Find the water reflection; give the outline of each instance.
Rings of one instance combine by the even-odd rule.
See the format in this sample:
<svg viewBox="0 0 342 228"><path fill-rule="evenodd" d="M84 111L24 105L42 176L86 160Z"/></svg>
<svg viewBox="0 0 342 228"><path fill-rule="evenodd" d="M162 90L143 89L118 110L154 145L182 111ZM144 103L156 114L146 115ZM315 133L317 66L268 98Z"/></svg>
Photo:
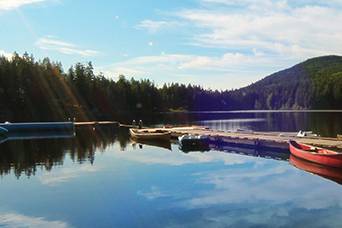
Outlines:
<svg viewBox="0 0 342 228"><path fill-rule="evenodd" d="M51 135L52 139L44 139L43 141L39 135L32 135L31 140L23 140L9 141L0 145L0 175L9 175L12 171L18 179L22 174L29 176L35 175L38 169L42 169L50 172L54 166L62 166L66 156L70 157L72 161L81 164L86 163L93 164L96 158L95 153L100 153L105 151L116 143L122 151L126 151L129 144L135 149L140 149L144 151L152 147L157 148L164 149L175 152L179 150L188 155L179 158L174 164L179 164L197 162L200 160L206 160L211 161L212 158L219 158L226 162L231 162L232 157L227 154L236 154L242 156L258 157L262 158L286 161L290 158L290 151L281 151L262 149L255 149L239 147L228 143L222 144L218 144L210 143L208 148L185 148L179 147L177 141L169 142L138 140L134 140L130 138L127 129L104 127L99 127L95 129L91 128L77 128L75 136ZM320 175L325 178L331 179L338 183L342 182L342 174L341 170L332 170L299 160L295 158L291 157L290 162L295 166L303 170ZM163 164L167 163L163 157L159 159L160 152L152 153L154 158L145 154L124 154L124 158L136 156L133 160L141 159L147 161L145 157L150 157L151 161L159 161ZM92 166L87 167L83 167L83 172L92 172ZM46 175L46 183L55 178ZM223 155L216 155L219 150ZM191 151L196 153L190 156ZM203 155L197 155L200 151ZM238 160L233 159L234 163ZM202 153L211 153L206 155Z"/></svg>
<svg viewBox="0 0 342 228"><path fill-rule="evenodd" d="M258 157L270 159L287 161L288 160L290 155L289 151L285 151L266 149L256 149L239 147L235 146L231 146L228 144L224 145L222 145L214 147L216 149L214 150L223 151L227 153L231 153L243 155L248 156Z"/></svg>
<svg viewBox="0 0 342 228"><path fill-rule="evenodd" d="M299 169L303 170L310 173L318 175L322 177L333 181L339 184L342 184L342 169L335 168L331 167L329 167L303 160L292 155L291 155L289 160L291 164Z"/></svg>
<svg viewBox="0 0 342 228"><path fill-rule="evenodd" d="M166 149L171 151L172 149L171 145L171 141L163 140L149 140L135 139L131 138L131 142L133 147L135 147L137 146L142 149L144 144L145 145L152 146Z"/></svg>
<svg viewBox="0 0 342 228"><path fill-rule="evenodd" d="M76 136L52 134L47 136L46 132L42 135L37 134L29 136L27 135L23 138L14 141L10 140L0 144L0 175L6 175L13 171L16 177L20 177L23 174L30 176L35 174L38 168L40 168L49 171L55 166L63 165L63 160L67 154L74 161L80 163L88 162L93 165L96 151L103 151L117 141L122 149L126 147L129 139L126 131L109 127L101 127L96 129L83 127L76 130L75 134Z"/></svg>
<svg viewBox="0 0 342 228"><path fill-rule="evenodd" d="M342 133L342 112L242 112L238 113L224 112L199 112L197 113L171 113L160 116L157 119L159 124L161 122L171 124L184 124L189 123L203 125L211 128L225 131L229 130L246 129L257 131L270 131L297 132L300 130L311 130L323 136L327 136L336 137L336 135Z"/></svg>
<svg viewBox="0 0 342 228"><path fill-rule="evenodd" d="M338 218L342 211L342 187L332 182L295 168L286 161L287 157L275 151L261 151L229 146L221 147L212 147L209 152L192 152L184 153L178 150L178 145L173 143L169 146L151 142L146 143L130 141L128 132L124 129L101 128L99 129L79 129L75 137L70 139L36 140L9 142L0 146L1 170L10 174L15 171L16 176L30 174L30 178L22 178L16 179L4 173L1 179L0 198L0 226L18 227L27 226L58 227L304 227L341 227L341 222Z"/></svg>

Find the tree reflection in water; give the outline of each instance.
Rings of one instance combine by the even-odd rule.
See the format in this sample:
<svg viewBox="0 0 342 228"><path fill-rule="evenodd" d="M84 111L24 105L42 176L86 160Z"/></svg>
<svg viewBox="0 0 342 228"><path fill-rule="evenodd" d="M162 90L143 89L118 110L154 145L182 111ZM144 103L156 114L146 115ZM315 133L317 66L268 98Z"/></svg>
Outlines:
<svg viewBox="0 0 342 228"><path fill-rule="evenodd" d="M37 169L41 169L49 171L55 166L62 165L64 160L65 156L69 156L75 162L81 163L88 162L93 164L96 151L104 151L109 146L117 142L122 150L125 149L129 140L127 130L123 129L108 127L101 127L93 128L83 127L76 130L76 136L68 138L52 139L40 139L24 140L8 141L0 144L0 176L7 175L13 172L18 179L23 174L29 177L36 174Z"/></svg>

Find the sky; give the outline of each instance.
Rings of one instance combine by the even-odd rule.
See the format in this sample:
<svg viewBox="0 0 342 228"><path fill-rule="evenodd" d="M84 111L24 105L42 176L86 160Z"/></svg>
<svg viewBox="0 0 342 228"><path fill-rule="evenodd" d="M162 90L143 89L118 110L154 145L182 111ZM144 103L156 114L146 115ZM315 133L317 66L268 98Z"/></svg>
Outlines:
<svg viewBox="0 0 342 228"><path fill-rule="evenodd" d="M107 77L116 80L120 74L138 79L147 78L153 81L159 86L165 83L175 82L200 85L206 88L223 90L243 87L277 71L290 67L309 58L325 55L342 55L342 0L175 0L171 1L163 0L127 0L123 1L111 0L0 0L0 54L10 57L13 52L33 54L37 60L48 56L52 60L62 62L65 70L77 62L92 62L97 73L102 72Z"/></svg>

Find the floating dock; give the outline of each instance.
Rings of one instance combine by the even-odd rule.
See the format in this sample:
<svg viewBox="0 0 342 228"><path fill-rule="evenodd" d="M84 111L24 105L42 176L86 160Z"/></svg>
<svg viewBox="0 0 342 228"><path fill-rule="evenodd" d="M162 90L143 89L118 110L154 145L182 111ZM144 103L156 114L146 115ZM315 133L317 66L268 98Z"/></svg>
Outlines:
<svg viewBox="0 0 342 228"><path fill-rule="evenodd" d="M0 123L0 128L7 129L9 134L14 133L21 133L26 132L24 133L35 132L73 132L75 129L75 127L86 126L113 126L117 127L120 125L119 122L111 121L93 121L89 122L34 122L12 123Z"/></svg>
<svg viewBox="0 0 342 228"><path fill-rule="evenodd" d="M273 149L288 150L288 140L295 140L302 143L320 147L334 149L342 152L342 138L340 137L333 138L327 137L298 137L279 132L268 132L220 131L198 126L189 126L187 127L177 127L155 128L144 128L148 130L166 130L170 131L173 137L176 137L187 134L198 135L207 135L213 143L220 145L226 145L237 146L247 148L268 148ZM40 132L41 133L51 133L55 132L60 133L73 133L76 127L88 126L93 127L101 126L126 127L133 127L129 125L122 125L118 122L114 121L93 121L89 122L49 122L27 123L1 123L0 128L6 129L8 130L7 137Z"/></svg>
<svg viewBox="0 0 342 228"><path fill-rule="evenodd" d="M4 129L7 131L2 134L2 136L0 139L0 143L11 140L43 139L60 138L70 138L74 136L75 132L74 123L72 122L38 122L16 123L10 123L0 123L0 129Z"/></svg>
<svg viewBox="0 0 342 228"><path fill-rule="evenodd" d="M166 130L170 131L173 137L177 137L181 135L187 134L198 135L204 135L209 137L212 142L219 144L226 145L239 146L247 148L268 148L273 149L288 150L288 140L296 140L297 142L325 148L336 149L334 150L342 151L342 139L338 138L322 137L298 137L289 135L285 133L269 132L257 132L222 131L214 130L202 127L194 126L189 127L181 127L159 128L152 128L149 130Z"/></svg>
<svg viewBox="0 0 342 228"><path fill-rule="evenodd" d="M90 126L96 127L97 126L108 126L119 127L120 125L120 123L116 121L90 121L86 122L76 122L74 123L75 127Z"/></svg>
<svg viewBox="0 0 342 228"><path fill-rule="evenodd" d="M0 124L0 127L8 130L8 137L12 134L24 133L41 132L73 132L74 130L74 123L72 122L30 122L28 123L4 123Z"/></svg>

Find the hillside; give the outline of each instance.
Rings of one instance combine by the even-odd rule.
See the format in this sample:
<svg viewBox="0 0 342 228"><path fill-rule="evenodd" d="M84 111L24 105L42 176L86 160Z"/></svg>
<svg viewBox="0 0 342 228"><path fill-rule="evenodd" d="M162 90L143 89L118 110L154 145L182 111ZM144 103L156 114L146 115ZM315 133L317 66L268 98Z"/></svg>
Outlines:
<svg viewBox="0 0 342 228"><path fill-rule="evenodd" d="M324 56L307 60L288 69L277 72L249 86L231 92L231 96L236 100L237 108L244 109L342 109L342 57L338 56Z"/></svg>

